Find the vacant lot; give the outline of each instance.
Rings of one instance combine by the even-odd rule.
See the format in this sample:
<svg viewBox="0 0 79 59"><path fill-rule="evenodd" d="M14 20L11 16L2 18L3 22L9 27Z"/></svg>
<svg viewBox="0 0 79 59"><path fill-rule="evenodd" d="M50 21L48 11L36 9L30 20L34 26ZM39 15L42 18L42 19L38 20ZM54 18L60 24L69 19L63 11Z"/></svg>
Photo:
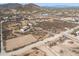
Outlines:
<svg viewBox="0 0 79 59"><path fill-rule="evenodd" d="M33 44L32 43L37 41L37 39L35 39L32 35L28 34L30 35L26 35L24 36L11 39L5 41L5 45L6 51L10 51L19 49L20 48L29 44Z"/></svg>

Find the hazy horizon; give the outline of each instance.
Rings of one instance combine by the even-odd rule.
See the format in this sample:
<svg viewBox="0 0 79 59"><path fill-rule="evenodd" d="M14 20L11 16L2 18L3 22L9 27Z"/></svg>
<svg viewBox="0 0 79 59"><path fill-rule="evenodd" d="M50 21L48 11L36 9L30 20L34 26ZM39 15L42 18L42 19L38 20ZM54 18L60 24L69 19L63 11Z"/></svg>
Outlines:
<svg viewBox="0 0 79 59"><path fill-rule="evenodd" d="M56 6L67 7L65 6L74 7L79 6L79 3L33 3L36 4L40 6L45 6L52 7ZM0 5L3 4L9 4L7 3L0 3ZM30 4L28 3L18 3L21 4Z"/></svg>

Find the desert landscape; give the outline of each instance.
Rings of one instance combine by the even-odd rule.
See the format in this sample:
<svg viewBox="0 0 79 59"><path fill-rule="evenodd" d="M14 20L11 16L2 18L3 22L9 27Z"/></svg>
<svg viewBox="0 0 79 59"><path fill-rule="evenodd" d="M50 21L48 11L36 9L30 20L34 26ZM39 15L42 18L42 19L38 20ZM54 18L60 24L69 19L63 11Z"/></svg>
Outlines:
<svg viewBox="0 0 79 59"><path fill-rule="evenodd" d="M12 3L8 3L6 4L0 4L0 39L1 37L0 42L1 42L0 45L0 55L3 56L79 56L79 8L77 7L73 7L69 6L65 7L66 8L60 6L56 7L52 6L46 7L48 6L42 6L40 5L44 3L37 4L31 3L26 4Z"/></svg>

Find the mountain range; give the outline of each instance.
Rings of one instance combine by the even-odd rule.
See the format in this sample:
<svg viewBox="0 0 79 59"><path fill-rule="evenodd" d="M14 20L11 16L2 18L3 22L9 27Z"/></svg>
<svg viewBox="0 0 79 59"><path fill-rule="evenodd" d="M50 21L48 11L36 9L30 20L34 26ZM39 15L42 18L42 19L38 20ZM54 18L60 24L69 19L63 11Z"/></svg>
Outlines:
<svg viewBox="0 0 79 59"><path fill-rule="evenodd" d="M22 5L24 4L14 3L8 3L6 4L0 4L0 9L8 9L13 8L11 9L18 8L25 8L30 9L30 8L34 9L35 8L39 9L41 7L37 5L32 3L26 4Z"/></svg>
<svg viewBox="0 0 79 59"><path fill-rule="evenodd" d="M6 4L0 4L0 9L10 9L19 8L17 9L21 8L20 9L22 8L30 10L41 9L41 7L44 8L79 8L79 6L75 6L73 5L74 6L69 5L65 4L67 5L63 5L57 4L58 5L55 4L54 6L54 4L50 6L48 5L44 6L40 6L37 4L32 3L26 4L14 3L8 3Z"/></svg>

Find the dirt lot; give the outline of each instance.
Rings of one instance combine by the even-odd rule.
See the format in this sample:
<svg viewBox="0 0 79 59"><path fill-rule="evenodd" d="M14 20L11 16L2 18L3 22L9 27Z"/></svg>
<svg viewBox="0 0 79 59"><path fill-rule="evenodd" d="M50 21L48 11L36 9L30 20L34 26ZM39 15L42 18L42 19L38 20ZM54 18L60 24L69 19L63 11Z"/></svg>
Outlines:
<svg viewBox="0 0 79 59"><path fill-rule="evenodd" d="M73 40L69 38L66 38L62 41L60 41L64 38L60 38L62 39L58 41L53 42L51 41L48 45L51 49L51 51L55 51L56 54L63 56L68 56L66 55L70 56L75 55L73 56L78 55L79 57L79 43L73 39Z"/></svg>
<svg viewBox="0 0 79 59"><path fill-rule="evenodd" d="M33 44L32 43L37 41L36 37L35 39L31 34L27 35L24 36L11 39L5 41L5 45L6 51L10 51L19 49L20 48L29 44Z"/></svg>

